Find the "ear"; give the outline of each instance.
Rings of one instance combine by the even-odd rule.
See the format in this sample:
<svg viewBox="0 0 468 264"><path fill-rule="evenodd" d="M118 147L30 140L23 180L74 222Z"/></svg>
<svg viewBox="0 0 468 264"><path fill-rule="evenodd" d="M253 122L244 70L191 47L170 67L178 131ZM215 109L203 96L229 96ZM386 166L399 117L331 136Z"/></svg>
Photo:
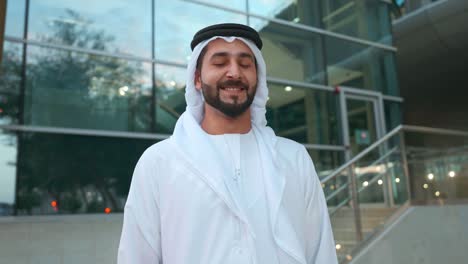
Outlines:
<svg viewBox="0 0 468 264"><path fill-rule="evenodd" d="M202 85L201 77L201 73L199 69L195 70L195 77L194 81L195 87L197 90L201 91Z"/></svg>

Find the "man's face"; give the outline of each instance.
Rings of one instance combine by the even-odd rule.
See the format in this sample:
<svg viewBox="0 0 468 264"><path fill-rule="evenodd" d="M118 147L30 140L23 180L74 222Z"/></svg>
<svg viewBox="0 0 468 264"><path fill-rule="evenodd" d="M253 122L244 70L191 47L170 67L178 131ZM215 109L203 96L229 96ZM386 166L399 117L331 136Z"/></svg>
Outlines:
<svg viewBox="0 0 468 264"><path fill-rule="evenodd" d="M255 96L257 81L257 74L254 56L249 47L243 42L237 39L232 42L227 42L222 39L215 39L206 46L206 52L201 63L201 69L196 71L195 80L195 87L202 92L206 103L226 115L232 118L237 117L246 111L252 103Z"/></svg>

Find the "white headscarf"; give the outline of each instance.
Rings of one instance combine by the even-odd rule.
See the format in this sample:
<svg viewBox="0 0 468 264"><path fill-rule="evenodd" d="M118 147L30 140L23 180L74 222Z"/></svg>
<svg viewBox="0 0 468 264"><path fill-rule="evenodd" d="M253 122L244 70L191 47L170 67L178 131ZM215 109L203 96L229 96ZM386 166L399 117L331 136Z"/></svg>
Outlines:
<svg viewBox="0 0 468 264"><path fill-rule="evenodd" d="M194 49L188 65L187 74L186 90L185 97L187 104L186 110L193 115L196 121L200 123L203 118L204 110L204 103L202 93L195 88L195 74L198 57L205 46L214 39L221 38L228 42L232 42L237 39L238 39L245 43L251 50L256 58L257 68L257 89L255 97L251 106L251 113L252 123L258 126L266 126L267 123L265 118L266 108L265 108L268 96L268 91L266 79L266 64L260 51L254 43L247 39L239 37L223 37L215 36L198 44Z"/></svg>

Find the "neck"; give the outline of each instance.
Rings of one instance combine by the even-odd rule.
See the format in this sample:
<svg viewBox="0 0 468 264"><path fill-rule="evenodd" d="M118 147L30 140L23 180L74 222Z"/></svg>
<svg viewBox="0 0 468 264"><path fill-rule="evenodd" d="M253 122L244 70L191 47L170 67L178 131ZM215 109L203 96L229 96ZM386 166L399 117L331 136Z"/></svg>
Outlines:
<svg viewBox="0 0 468 264"><path fill-rule="evenodd" d="M250 108L242 114L234 118L227 116L218 110L205 103L204 110L205 110L205 114L201 124L202 129L207 133L212 135L229 134L234 133L239 134L243 134L248 133L251 129L251 115Z"/></svg>

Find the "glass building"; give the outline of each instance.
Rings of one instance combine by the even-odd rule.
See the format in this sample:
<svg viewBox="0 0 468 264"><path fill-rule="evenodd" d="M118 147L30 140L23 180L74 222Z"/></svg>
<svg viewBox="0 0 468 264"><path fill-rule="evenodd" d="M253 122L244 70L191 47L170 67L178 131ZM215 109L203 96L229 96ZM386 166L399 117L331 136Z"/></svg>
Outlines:
<svg viewBox="0 0 468 264"><path fill-rule="evenodd" d="M143 0L139 1L121 0L82 1L74 0L18 0L6 2L4 21L3 47L0 72L0 215L11 215L113 212L122 212L135 164L145 148L171 135L176 121L185 108L184 90L186 65L191 53L189 44L195 32L213 23L231 22L249 25L259 31L264 43L263 54L266 60L270 93L267 108L268 123L277 134L303 143L309 151L320 177L326 176L345 161L399 124L402 99L399 94L395 62L396 48L392 45L391 16L392 2L382 0L246 0L225 1L203 0Z"/></svg>

